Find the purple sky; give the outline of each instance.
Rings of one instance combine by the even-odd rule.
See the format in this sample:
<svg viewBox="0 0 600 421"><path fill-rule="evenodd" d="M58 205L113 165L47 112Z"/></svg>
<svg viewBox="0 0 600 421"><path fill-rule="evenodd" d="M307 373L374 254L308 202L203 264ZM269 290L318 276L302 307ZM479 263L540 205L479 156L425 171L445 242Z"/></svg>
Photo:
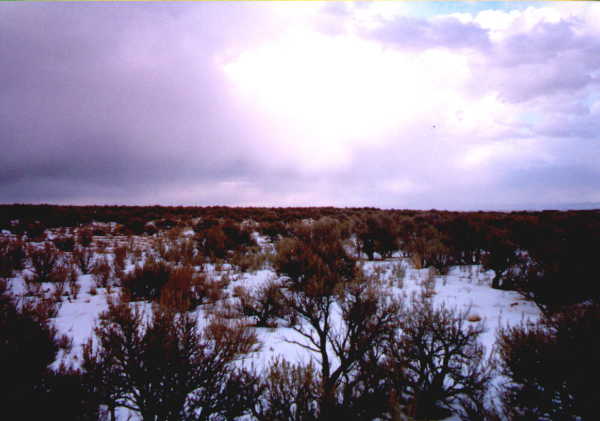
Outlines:
<svg viewBox="0 0 600 421"><path fill-rule="evenodd" d="M0 203L14 203L306 206L316 205L456 209L558 208L600 203L600 3L457 3L441 6L419 2L201 3L113 3L95 4L3 3L0 9Z"/></svg>

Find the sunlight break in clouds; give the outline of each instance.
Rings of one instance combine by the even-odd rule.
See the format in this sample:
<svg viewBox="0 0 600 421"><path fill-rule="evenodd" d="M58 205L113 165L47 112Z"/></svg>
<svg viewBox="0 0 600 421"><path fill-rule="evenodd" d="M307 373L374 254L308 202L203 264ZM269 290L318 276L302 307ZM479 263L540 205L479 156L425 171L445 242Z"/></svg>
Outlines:
<svg viewBox="0 0 600 421"><path fill-rule="evenodd" d="M435 107L456 101L457 91L469 75L468 66L462 57L439 50L432 50L421 53L404 53L385 48L376 43L353 36L343 37L330 37L311 30L293 29L277 40L247 51L225 64L224 69L247 107L261 112L260 118L272 122L271 130L279 135L275 142L284 142L285 148L298 154L291 154L299 163L317 170L351 164L353 147L357 145L372 145L383 141L408 124L432 111Z"/></svg>

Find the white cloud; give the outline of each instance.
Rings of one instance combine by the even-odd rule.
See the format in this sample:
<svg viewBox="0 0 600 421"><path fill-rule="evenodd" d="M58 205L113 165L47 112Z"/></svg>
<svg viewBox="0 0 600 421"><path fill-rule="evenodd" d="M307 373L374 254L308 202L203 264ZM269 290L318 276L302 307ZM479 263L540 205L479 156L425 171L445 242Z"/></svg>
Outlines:
<svg viewBox="0 0 600 421"><path fill-rule="evenodd" d="M461 102L459 91L471 75L467 59L463 56L442 50L433 49L420 52L404 52L383 48L375 42L354 37L330 37L309 29L288 32L278 39L243 52L224 65L224 70L234 85L234 89L247 107L257 113L257 118L266 121L275 143L283 142L288 150L293 151L289 156L302 167L316 169L344 167L353 162L352 148L361 145L376 145L420 120L440 124L439 115L450 102Z"/></svg>

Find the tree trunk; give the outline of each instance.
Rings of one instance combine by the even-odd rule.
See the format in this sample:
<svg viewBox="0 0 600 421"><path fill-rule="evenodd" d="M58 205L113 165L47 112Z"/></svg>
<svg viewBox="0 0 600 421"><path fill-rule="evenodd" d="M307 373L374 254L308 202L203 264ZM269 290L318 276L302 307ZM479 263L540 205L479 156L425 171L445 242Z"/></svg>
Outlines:
<svg viewBox="0 0 600 421"><path fill-rule="evenodd" d="M501 289L500 282L500 278L501 278L500 274L496 273L492 281L492 288L495 289Z"/></svg>

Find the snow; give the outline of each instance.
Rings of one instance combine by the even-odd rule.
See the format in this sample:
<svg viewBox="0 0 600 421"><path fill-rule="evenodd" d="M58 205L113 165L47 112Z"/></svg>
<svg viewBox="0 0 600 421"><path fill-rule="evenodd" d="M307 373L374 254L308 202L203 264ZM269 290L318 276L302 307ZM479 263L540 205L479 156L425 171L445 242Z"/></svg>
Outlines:
<svg viewBox="0 0 600 421"><path fill-rule="evenodd" d="M512 326L526 320L534 321L540 317L540 313L534 303L526 301L515 292L497 290L490 288L493 271L485 271L479 266L454 267L445 275L433 275L429 269L413 269L407 260L396 255L390 259L361 263L365 274L377 274L390 293L408 298L421 290L429 277L433 293L432 299L435 305L444 304L450 308L467 309L470 316L479 316L486 326L486 330L480 338L488 353L492 350L499 327ZM59 356L61 361L77 366L81 360L81 348L92 335L99 314L107 308L107 290L96 287L96 293L92 294L94 282L91 275L80 275L78 279L81 289L77 299L64 297L58 315L53 321L59 332L72 338L73 346L71 354ZM290 342L295 341L306 343L306 339L292 329L282 326L275 328L256 328L257 336L262 344L259 351L242 360L240 364L252 366L260 372L266 369L274 358L280 357L292 362L307 362L313 357L308 350ZM269 268L247 273L238 273L228 264L219 265L206 264L204 269L211 276L215 278L227 275L233 280L226 289L230 298L236 285L251 290L257 288L270 280L277 279L277 275ZM24 282L22 277L11 278L12 293L19 294L24 293ZM206 308L198 308L195 312L199 320L206 320ZM260 245L271 246L265 239L257 236ZM119 288L112 288L111 294L119 294ZM43 289L50 291L51 284L44 284ZM123 417L131 414L121 410ZM134 266L130 262L128 270Z"/></svg>
<svg viewBox="0 0 600 421"><path fill-rule="evenodd" d="M94 327L99 315L108 308L107 303L108 293L103 289L97 287L97 294L93 296L90 292L93 282L90 275L83 275L79 277L79 282L82 286L77 298L70 301L63 302L54 323L59 333L68 335L73 341L73 347L69 356L70 360L64 362L77 367L80 360L81 362L82 351L82 347L88 340L92 336ZM112 292L113 296L116 291Z"/></svg>

